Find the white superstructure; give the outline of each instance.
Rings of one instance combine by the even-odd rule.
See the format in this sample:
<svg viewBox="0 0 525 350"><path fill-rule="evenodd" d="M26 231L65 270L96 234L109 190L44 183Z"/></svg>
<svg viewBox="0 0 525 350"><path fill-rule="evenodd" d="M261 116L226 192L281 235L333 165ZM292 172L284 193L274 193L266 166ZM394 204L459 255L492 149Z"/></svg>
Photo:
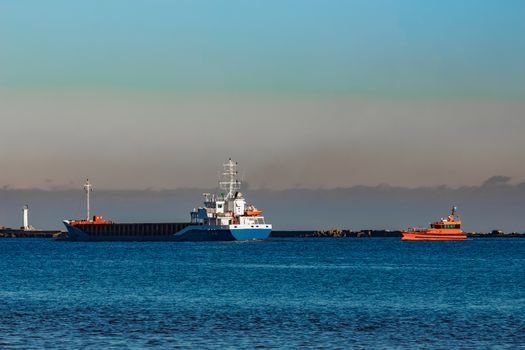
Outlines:
<svg viewBox="0 0 525 350"><path fill-rule="evenodd" d="M243 195L240 191L241 183L238 179L237 163L230 158L227 163L223 164L224 169L221 180L219 184L220 189L224 191L218 195L207 193L202 194L205 196L204 206L193 210L191 213L191 222L196 224L227 227L230 229L262 228L267 229L272 229L271 225L265 223L264 217L261 210L256 209L253 205L248 205Z"/></svg>

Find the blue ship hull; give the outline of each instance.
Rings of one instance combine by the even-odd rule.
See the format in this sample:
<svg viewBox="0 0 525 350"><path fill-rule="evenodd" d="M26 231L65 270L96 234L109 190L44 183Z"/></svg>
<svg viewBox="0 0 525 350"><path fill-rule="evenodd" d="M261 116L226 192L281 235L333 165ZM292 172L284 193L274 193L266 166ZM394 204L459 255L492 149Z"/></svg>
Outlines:
<svg viewBox="0 0 525 350"><path fill-rule="evenodd" d="M231 229L227 226L216 226L185 224L100 224L70 225L66 220L64 223L68 233L69 240L74 241L188 241L192 242L207 241L230 241L261 240L268 239L271 232L271 228L264 227L256 228L237 228Z"/></svg>

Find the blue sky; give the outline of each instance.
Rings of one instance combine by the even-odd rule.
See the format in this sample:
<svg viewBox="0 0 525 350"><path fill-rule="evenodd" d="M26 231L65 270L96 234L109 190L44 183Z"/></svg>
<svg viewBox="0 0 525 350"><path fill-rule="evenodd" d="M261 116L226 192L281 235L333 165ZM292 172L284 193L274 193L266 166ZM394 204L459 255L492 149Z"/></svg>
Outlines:
<svg viewBox="0 0 525 350"><path fill-rule="evenodd" d="M525 11L524 1L312 1L109 1L0 1L2 52L0 74L0 88L63 88L198 91L226 92L342 94L394 97L471 97L520 99L524 97L525 26L522 16Z"/></svg>

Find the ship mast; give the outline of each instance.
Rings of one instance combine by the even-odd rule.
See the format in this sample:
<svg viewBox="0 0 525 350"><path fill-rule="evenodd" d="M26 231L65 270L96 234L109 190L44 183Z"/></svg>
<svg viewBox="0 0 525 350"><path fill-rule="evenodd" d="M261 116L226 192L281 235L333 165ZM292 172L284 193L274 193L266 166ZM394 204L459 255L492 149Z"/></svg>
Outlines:
<svg viewBox="0 0 525 350"><path fill-rule="evenodd" d="M241 183L237 178L238 171L237 170L237 162L232 161L230 157L228 162L223 165L224 169L223 176L224 181L219 181L219 185L222 190L227 191L226 199L233 199L235 196L235 192L240 189Z"/></svg>
<svg viewBox="0 0 525 350"><path fill-rule="evenodd" d="M89 221L90 221L90 192L94 191L93 190L93 186L89 181L89 179L87 179L86 182L83 187L86 192L86 220Z"/></svg>

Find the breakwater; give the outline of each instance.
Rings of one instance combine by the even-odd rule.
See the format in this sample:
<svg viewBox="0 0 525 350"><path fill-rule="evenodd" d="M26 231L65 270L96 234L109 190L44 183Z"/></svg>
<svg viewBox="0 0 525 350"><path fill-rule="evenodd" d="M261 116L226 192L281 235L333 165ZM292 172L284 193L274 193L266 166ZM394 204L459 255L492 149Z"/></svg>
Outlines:
<svg viewBox="0 0 525 350"><path fill-rule="evenodd" d="M4 228L0 228L0 238L54 238L59 236L63 232L56 230L26 230L18 229Z"/></svg>
<svg viewBox="0 0 525 350"><path fill-rule="evenodd" d="M364 230L358 231L335 229L329 230L308 230L286 231L272 231L270 238L290 238L295 237L295 238L318 237L401 237L401 231L377 230Z"/></svg>

